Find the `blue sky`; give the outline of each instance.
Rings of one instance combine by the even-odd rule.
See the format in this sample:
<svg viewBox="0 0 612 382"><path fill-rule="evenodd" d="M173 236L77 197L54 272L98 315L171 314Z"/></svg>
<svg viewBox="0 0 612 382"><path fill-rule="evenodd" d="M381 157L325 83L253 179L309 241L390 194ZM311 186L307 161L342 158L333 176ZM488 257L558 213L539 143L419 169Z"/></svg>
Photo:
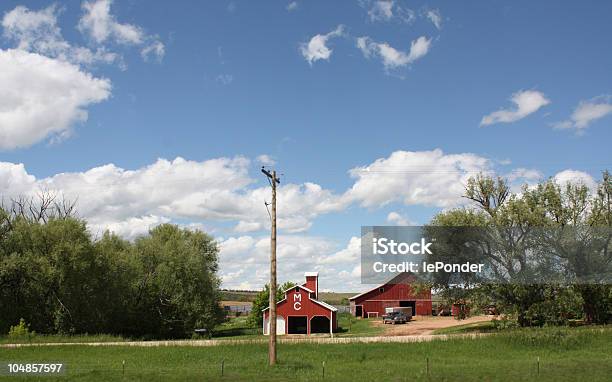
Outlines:
<svg viewBox="0 0 612 382"><path fill-rule="evenodd" d="M358 290L356 240L361 225L424 223L439 209L461 205L461 184L471 174L481 171L509 176L515 185L556 176L560 182L577 179L592 185L603 169L612 168L609 146L612 135L612 31L610 2L447 2L377 1L341 2L289 1L174 2L93 0L89 2L3 1L0 7L3 16L0 61L0 137L0 191L5 195L33 192L43 186L79 199L81 214L92 222L94 235L107 227L131 239L165 220L210 231L222 242L221 271L226 287L258 287L266 278L266 213L262 208L266 183L258 171L262 158L284 174L279 210L285 210L282 279L297 278L305 268L319 269L330 290Z"/></svg>

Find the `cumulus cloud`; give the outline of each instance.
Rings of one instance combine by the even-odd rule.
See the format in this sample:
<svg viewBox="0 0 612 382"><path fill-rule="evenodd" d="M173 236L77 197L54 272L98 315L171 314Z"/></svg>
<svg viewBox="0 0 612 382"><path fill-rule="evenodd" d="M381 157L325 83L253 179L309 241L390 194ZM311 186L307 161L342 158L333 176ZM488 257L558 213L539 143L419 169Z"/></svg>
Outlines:
<svg viewBox="0 0 612 382"><path fill-rule="evenodd" d="M170 222L170 219L166 217L162 217L154 215L145 215L147 216L135 217L131 217L119 222L110 222L100 225L90 225L89 228L95 235L97 235L107 230L127 239L132 240L138 237L146 235L153 227L161 224Z"/></svg>
<svg viewBox="0 0 612 382"><path fill-rule="evenodd" d="M570 119L554 124L553 127L560 129L575 129L579 132L584 131L591 123L612 113L612 96L607 95L605 96L601 96L585 101L581 101L572 114Z"/></svg>
<svg viewBox="0 0 612 382"><path fill-rule="evenodd" d="M403 216L400 213L393 211L387 215L387 222L393 225L402 226L410 226L415 224L412 222L407 218Z"/></svg>
<svg viewBox="0 0 612 382"><path fill-rule="evenodd" d="M72 45L63 38L61 30L57 24L58 8L54 5L40 10L31 10L23 6L18 6L6 13L2 19L3 34L7 39L16 43L16 49L39 53L48 57L55 58L77 64L91 65L99 62L106 63L116 63L122 64L121 59L116 53L110 52L103 48L99 48L94 51L88 48Z"/></svg>
<svg viewBox="0 0 612 382"><path fill-rule="evenodd" d="M520 120L537 111L544 106L550 104L550 100L548 100L542 92L531 90L524 91L520 91L513 94L510 99L516 106L514 109L501 109L490 114L484 116L481 121L480 126L482 127L498 123L510 123Z"/></svg>
<svg viewBox="0 0 612 382"><path fill-rule="evenodd" d="M364 3L368 8L368 19L372 22L387 22L393 20L397 20L401 22L410 23L415 20L415 12L409 8L403 7L397 2L392 0L375 0L377 1L365 2Z"/></svg>
<svg viewBox="0 0 612 382"><path fill-rule="evenodd" d="M275 165L276 162L275 161L271 156L266 154L262 154L262 155L257 156L256 160L260 163L265 166L271 166Z"/></svg>
<svg viewBox="0 0 612 382"><path fill-rule="evenodd" d="M0 149L5 150L26 147L49 138L60 139L70 135L72 127L87 120L88 116L86 108L91 105L102 101L110 97L111 85L109 80L102 78L96 78L71 63L54 59L35 53L12 49L0 51L0 116Z"/></svg>
<svg viewBox="0 0 612 382"><path fill-rule="evenodd" d="M508 174L504 176L508 181L513 182L519 180L523 181L526 180L538 180L543 178L543 174L538 170L534 169L522 168L518 168L513 170Z"/></svg>
<svg viewBox="0 0 612 382"><path fill-rule="evenodd" d="M111 164L93 168L83 172L64 173L41 179L34 179L23 166L0 162L4 167L3 174L10 178L0 185L0 194L9 197L24 194L34 194L42 189L63 194L69 200L76 200L80 216L87 218L90 225L97 227L118 227L131 226L129 219L134 218L142 219L149 216L186 221L238 222L235 230L239 232L249 232L269 227L269 217L263 202L270 199L269 186L252 187L254 180L248 176L250 161L244 157L220 158L199 162L177 158L171 161L160 159L151 165L133 170L127 170ZM278 190L278 199L284 208L279 208L278 219L279 229L285 232L301 232L307 230L317 216L344 208L339 196L313 183L298 184L283 184Z"/></svg>
<svg viewBox="0 0 612 382"><path fill-rule="evenodd" d="M336 29L326 34L317 34L310 39L308 43L301 43L300 50L303 56L310 65L319 60L328 60L332 54L333 50L327 46L329 40L333 38L342 36L344 33L344 25L338 25Z"/></svg>
<svg viewBox="0 0 612 382"><path fill-rule="evenodd" d="M564 187L569 183L576 184L581 184L586 186L594 192L597 188L597 183L595 179L588 173L576 170L568 169L556 174L553 178L554 181L561 186Z"/></svg>
<svg viewBox="0 0 612 382"><path fill-rule="evenodd" d="M224 288L260 288L268 279L269 234L269 217L263 202L270 200L270 188L250 177L251 161L243 157L233 157L194 161L178 158L171 160L160 159L147 166L134 169L124 169L111 164L97 167L81 172L69 172L38 179L29 173L22 164L0 162L0 195L5 198L21 195L33 195L42 189L62 194L67 200L77 200L77 213L88 221L90 231L97 236L108 229L128 238L138 237L157 225L167 222L177 222L189 228L211 230L223 227L224 236L233 225L234 234L224 238L217 236L221 246L220 269ZM462 205L464 188L468 178L479 173L494 174L492 160L473 154L447 154L439 150L426 151L396 151L367 165L354 168L349 173L356 180L345 192L337 193L313 183L283 184L278 189L279 215L279 271L285 280L301 281L305 270L320 271L323 289L357 291L364 287L358 284L360 239L354 236L343 246L327 238L311 236L306 232L316 218L324 214L342 211L355 204L368 208L376 208L394 203L406 205L421 205L445 208ZM580 179L591 188L596 183L588 174L573 170L557 173L555 180L562 184L570 180ZM541 175L537 170L519 168L507 175L515 181L535 179ZM386 216L390 224L410 224L411 220L394 210Z"/></svg>
<svg viewBox="0 0 612 382"><path fill-rule="evenodd" d="M471 153L457 154L446 154L438 149L430 151L396 151L386 158L381 158L368 165L354 168L349 173L356 181L343 197L352 202L356 202L365 207L379 207L395 202L401 202L406 205L425 205L441 207L451 207L460 204L468 178L479 173L492 173L492 162L488 159Z"/></svg>
<svg viewBox="0 0 612 382"><path fill-rule="evenodd" d="M121 69L126 68L122 55L108 50L105 45L99 45L95 49L71 44L62 35L57 19L62 9L52 5L43 9L33 10L23 6L18 6L4 14L1 21L4 37L14 44L14 49L0 50L0 140L0 150L27 147L47 139L56 142L69 136L74 126L87 120L88 116L87 107L103 101L110 97L111 83L107 78L97 78L88 72L90 66L101 63L118 64ZM91 35L93 42L101 44L111 40L119 44L138 45L142 47L141 54L146 61L152 58L161 59L165 52L164 45L156 37L146 35L140 27L129 24L120 24L110 13L111 0L99 0L82 3L85 13L79 22L79 29Z"/></svg>
<svg viewBox="0 0 612 382"><path fill-rule="evenodd" d="M394 48L385 42L377 42L366 36L357 38L357 46L366 58L377 57L381 59L386 70L399 68L413 63L427 54L431 45L431 39L422 36L411 42L411 46L408 52L401 51Z"/></svg>
<svg viewBox="0 0 612 382"><path fill-rule="evenodd" d="M277 245L278 271L280 282L291 281L298 283L304 283L304 271L319 271L320 291L328 290L343 291L360 291L366 287L359 283L360 238L352 237L345 248L337 249L338 245L328 239L319 237L303 235L284 235L279 237ZM269 266L270 244L269 236L241 236L224 239L220 243L220 254L219 258L220 274L225 288L240 289L259 289L269 281Z"/></svg>
<svg viewBox="0 0 612 382"><path fill-rule="evenodd" d="M122 45L128 45L143 46L141 54L145 60L153 56L160 60L165 55L165 48L163 43L155 36L147 35L141 27L133 24L125 23L120 23L111 12L112 0L91 0L82 3L83 14L80 19L78 25L78 30L82 33L90 38L95 43L100 44L111 42Z"/></svg>

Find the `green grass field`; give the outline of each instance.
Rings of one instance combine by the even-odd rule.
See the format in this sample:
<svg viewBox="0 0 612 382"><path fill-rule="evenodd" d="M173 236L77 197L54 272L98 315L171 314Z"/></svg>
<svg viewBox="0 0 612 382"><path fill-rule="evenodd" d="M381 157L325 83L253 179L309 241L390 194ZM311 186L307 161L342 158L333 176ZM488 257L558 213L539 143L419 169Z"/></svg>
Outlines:
<svg viewBox="0 0 612 382"><path fill-rule="evenodd" d="M214 347L98 347L76 346L40 347L0 350L1 360L17 362L63 361L66 365L68 375L56 379L66 381L98 381L102 380L141 381L179 381L186 380L215 381L310 381L317 380L356 381L512 381L523 380L546 381L609 381L612 374L612 329L592 328L548 328L510 331L476 339L457 339L424 343L330 344L325 345L307 344L283 344L278 346L279 364L272 368L266 366L267 348L264 344L236 345L225 345ZM537 373L537 361L540 357L540 374ZM122 361L126 361L125 375L122 371ZM221 364L224 359L224 376L221 375ZM425 370L429 358L429 376ZM54 378L45 377L39 379L49 381ZM323 378L323 361L326 366Z"/></svg>
<svg viewBox="0 0 612 382"><path fill-rule="evenodd" d="M496 331L492 321L487 321L485 322L479 322L461 325L438 329L434 330L432 334L456 334L479 333L488 333Z"/></svg>

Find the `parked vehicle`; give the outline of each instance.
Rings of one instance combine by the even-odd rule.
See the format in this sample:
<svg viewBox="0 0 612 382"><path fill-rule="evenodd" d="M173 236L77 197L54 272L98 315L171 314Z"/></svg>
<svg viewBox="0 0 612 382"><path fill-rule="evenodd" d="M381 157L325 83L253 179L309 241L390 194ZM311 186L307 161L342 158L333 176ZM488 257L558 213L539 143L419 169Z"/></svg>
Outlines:
<svg viewBox="0 0 612 382"><path fill-rule="evenodd" d="M383 317L383 324L402 324L406 323L410 321L410 317L403 312L399 311L395 311L385 314Z"/></svg>

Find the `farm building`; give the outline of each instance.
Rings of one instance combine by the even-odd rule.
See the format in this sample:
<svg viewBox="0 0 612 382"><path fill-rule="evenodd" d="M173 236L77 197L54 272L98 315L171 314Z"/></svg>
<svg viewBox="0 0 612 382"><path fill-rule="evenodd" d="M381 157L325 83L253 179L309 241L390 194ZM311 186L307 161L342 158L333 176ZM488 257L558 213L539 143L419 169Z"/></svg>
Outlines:
<svg viewBox="0 0 612 382"><path fill-rule="evenodd" d="M305 272L306 283L284 290L285 298L277 303L277 334L297 334L330 333L337 329L337 308L318 300L318 272ZM264 310L263 330L266 335L269 333L269 307Z"/></svg>
<svg viewBox="0 0 612 382"><path fill-rule="evenodd" d="M416 279L411 273L405 272L394 277L386 283L378 286L370 290L354 296L349 299L352 314L357 317L379 317L385 314L385 308L398 307L411 307L414 315L432 315L432 303L431 290L426 290L416 294L412 285Z"/></svg>

